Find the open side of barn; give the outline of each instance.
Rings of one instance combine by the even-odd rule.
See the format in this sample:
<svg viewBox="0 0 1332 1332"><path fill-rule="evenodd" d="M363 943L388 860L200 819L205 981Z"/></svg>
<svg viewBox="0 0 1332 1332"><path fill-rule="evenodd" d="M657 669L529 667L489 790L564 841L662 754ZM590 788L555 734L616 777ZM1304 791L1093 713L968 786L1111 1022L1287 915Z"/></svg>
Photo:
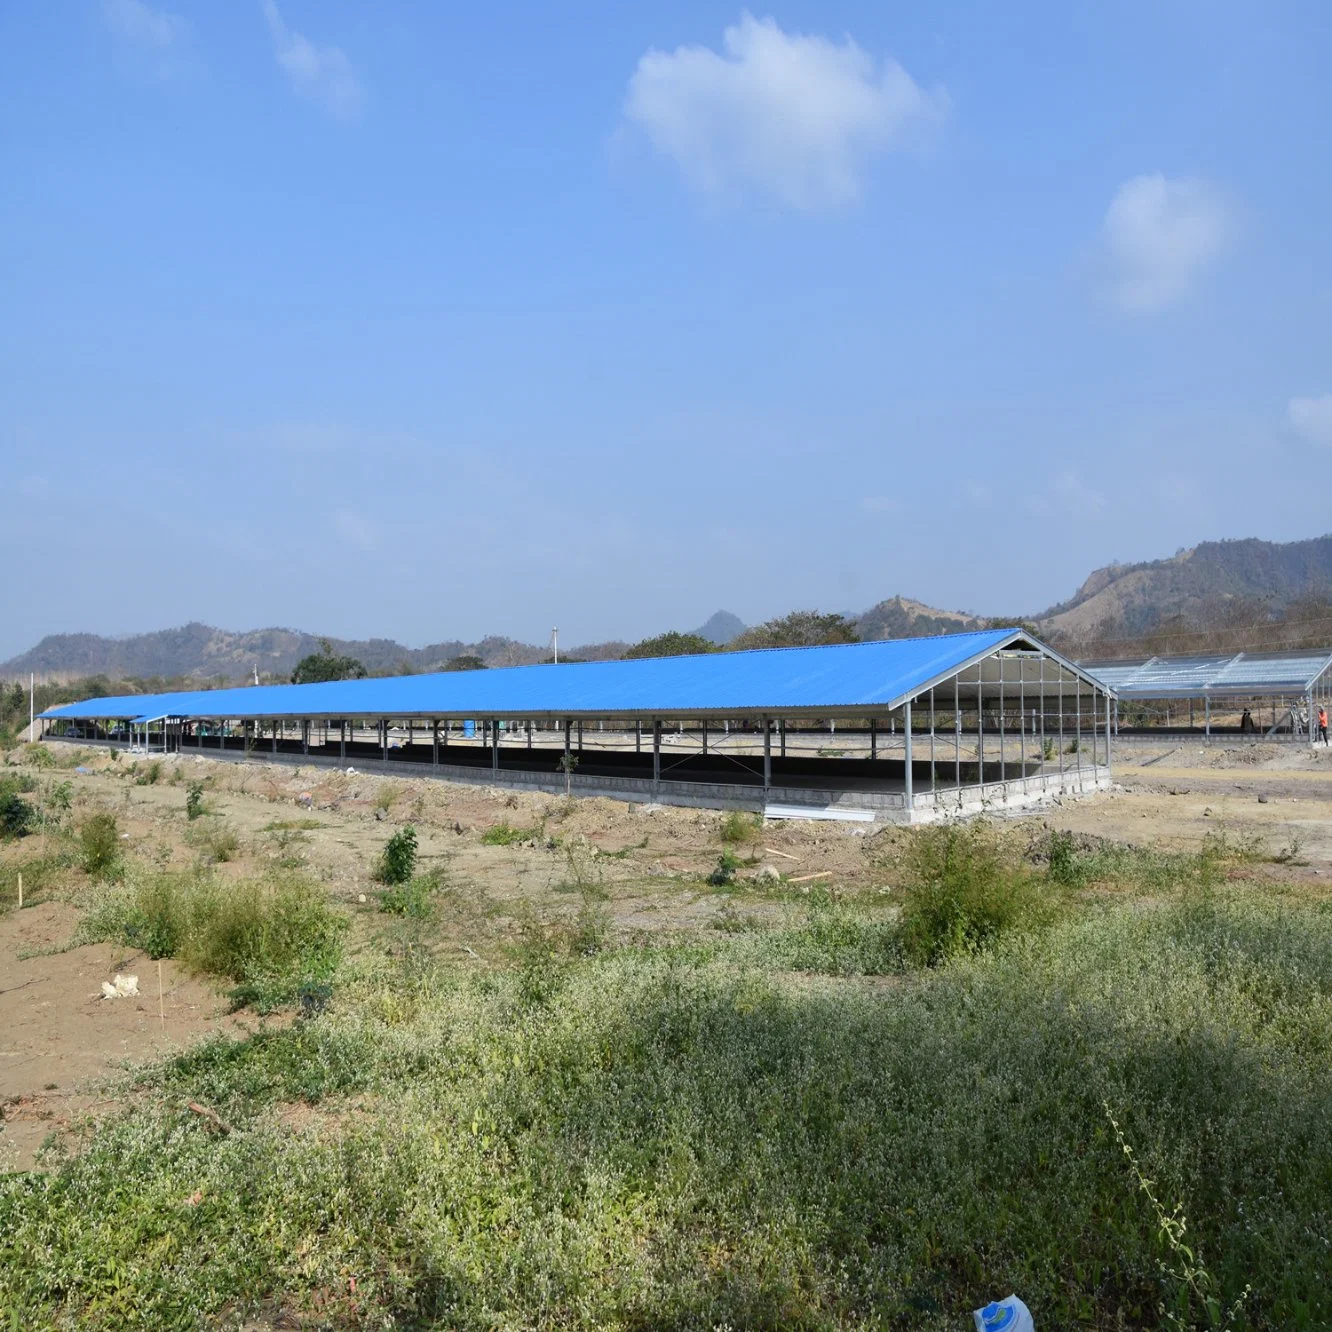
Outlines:
<svg viewBox="0 0 1332 1332"><path fill-rule="evenodd" d="M41 716L48 737L221 758L316 764L644 802L746 809L772 817L836 817L908 823L1037 801L1053 794L1091 791L1109 784L1113 693L1102 681L1016 628L928 638L614 662L574 663L304 685L262 686L95 699L50 709Z"/></svg>

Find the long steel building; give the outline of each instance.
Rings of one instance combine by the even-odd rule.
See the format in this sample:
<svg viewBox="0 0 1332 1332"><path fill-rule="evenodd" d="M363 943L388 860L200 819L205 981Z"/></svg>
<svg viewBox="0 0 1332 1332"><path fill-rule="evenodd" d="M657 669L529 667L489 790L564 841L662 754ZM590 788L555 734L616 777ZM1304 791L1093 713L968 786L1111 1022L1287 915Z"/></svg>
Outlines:
<svg viewBox="0 0 1332 1332"><path fill-rule="evenodd" d="M299 685L259 686L92 699L43 712L43 733L49 737L207 757L321 765L638 801L754 810L775 817L839 817L910 822L1100 788L1109 782L1113 691L1092 674L1021 631L1013 628L927 638L626 661L546 665Z"/></svg>

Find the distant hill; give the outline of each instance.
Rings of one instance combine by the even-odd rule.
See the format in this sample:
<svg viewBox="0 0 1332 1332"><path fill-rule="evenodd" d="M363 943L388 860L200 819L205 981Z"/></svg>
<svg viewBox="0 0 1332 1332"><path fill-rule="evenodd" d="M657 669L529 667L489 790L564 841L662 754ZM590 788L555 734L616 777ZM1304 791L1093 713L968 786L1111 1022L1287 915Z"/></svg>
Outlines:
<svg viewBox="0 0 1332 1332"><path fill-rule="evenodd" d="M196 622L179 628L117 638L86 634L49 635L27 652L0 665L0 675L21 676L33 671L46 679L104 675L112 678L191 677L203 680L238 680L250 677L256 669L261 677L288 677L299 659L320 649L321 636L283 628L270 628L237 633ZM545 658L547 650L493 635L473 644L454 639L414 649L388 639L355 640L329 639L335 652L361 660L371 672L438 670L454 657L477 656L489 666L532 664Z"/></svg>
<svg viewBox="0 0 1332 1332"><path fill-rule="evenodd" d="M1146 635L1166 625L1204 628L1240 606L1253 610L1257 615L1277 616L1300 601L1332 597L1332 535L1302 541L1279 543L1248 539L1206 542L1165 559L1130 565L1113 565L1093 572L1071 600L1052 607L1035 619L1045 636L1076 643L1118 636Z"/></svg>
<svg viewBox="0 0 1332 1332"><path fill-rule="evenodd" d="M739 617L728 611L718 610L700 627L689 632L718 646L726 646L741 634L748 627Z"/></svg>
<svg viewBox="0 0 1332 1332"><path fill-rule="evenodd" d="M1071 651L1112 655L1145 652L1220 651L1232 648L1320 646L1332 639L1332 539L1332 535L1287 544L1250 539L1203 543L1172 558L1103 568L1091 574L1073 597L1036 616L1006 618L1003 623L1033 622L1041 636ZM287 679L298 659L319 649L320 636L281 627L235 633L195 622L178 628L120 638L83 634L52 635L0 667L0 677L26 677L30 671L50 682L102 675L112 680L195 679L202 681L240 681L257 672L268 679ZM471 643L450 639L414 649L389 639L330 640L334 652L360 659L373 674L434 671L458 657L475 656L491 667L537 663L549 659L549 649L496 635ZM927 636L984 627L992 618L939 609L899 594L849 618L862 640ZM720 609L693 633L719 646L728 646L747 626L733 613ZM619 640L562 648L561 659L599 660L620 658L628 646Z"/></svg>
<svg viewBox="0 0 1332 1332"><path fill-rule="evenodd" d="M853 619L862 641L930 636L979 628L984 622L976 617L960 612L941 610L900 595L878 603Z"/></svg>

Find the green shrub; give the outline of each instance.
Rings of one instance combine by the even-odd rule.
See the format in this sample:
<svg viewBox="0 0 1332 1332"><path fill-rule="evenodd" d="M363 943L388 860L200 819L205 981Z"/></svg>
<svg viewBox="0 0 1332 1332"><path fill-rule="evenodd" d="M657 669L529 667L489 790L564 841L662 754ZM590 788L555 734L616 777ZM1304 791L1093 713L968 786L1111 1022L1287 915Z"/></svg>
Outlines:
<svg viewBox="0 0 1332 1332"><path fill-rule="evenodd" d="M19 793L34 793L38 787L38 782L32 775L24 772L18 772L0 776L0 794Z"/></svg>
<svg viewBox="0 0 1332 1332"><path fill-rule="evenodd" d="M900 923L902 946L907 958L920 965L933 965L982 950L1007 930L1034 926L1050 916L1049 899L1027 867L1005 854L993 830L979 822L968 825L948 824L922 830L911 840L909 855L910 884L904 889Z"/></svg>
<svg viewBox="0 0 1332 1332"><path fill-rule="evenodd" d="M407 825L393 834L385 846L376 870L376 877L380 882L390 886L406 884L414 874L417 856L417 836L413 825Z"/></svg>
<svg viewBox="0 0 1332 1332"><path fill-rule="evenodd" d="M719 832L721 840L726 843L743 844L756 840L762 827L762 820L760 816L740 811L729 811L720 819Z"/></svg>
<svg viewBox="0 0 1332 1332"><path fill-rule="evenodd" d="M118 870L121 858L121 844L116 816L112 813L99 813L91 816L84 822L79 834L84 869L92 878L108 878Z"/></svg>
<svg viewBox="0 0 1332 1332"><path fill-rule="evenodd" d="M39 743L29 743L24 746L23 753L23 758L25 762L35 767L43 769L58 767L56 756L44 745Z"/></svg>
<svg viewBox="0 0 1332 1332"><path fill-rule="evenodd" d="M1048 871L1051 878L1064 886L1077 886L1084 882L1087 875L1085 858L1079 856L1073 834L1063 830L1057 830L1051 833L1048 845Z"/></svg>
<svg viewBox="0 0 1332 1332"><path fill-rule="evenodd" d="M159 784L164 764L161 760L150 760L135 777L135 784L142 786Z"/></svg>
<svg viewBox="0 0 1332 1332"><path fill-rule="evenodd" d="M200 817L204 812L203 794L204 790L203 783L195 781L188 786L185 807L187 819L193 821Z"/></svg>
<svg viewBox="0 0 1332 1332"><path fill-rule="evenodd" d="M0 837L7 839L22 837L28 833L36 820L36 811L32 805L15 791L10 790L0 794Z"/></svg>

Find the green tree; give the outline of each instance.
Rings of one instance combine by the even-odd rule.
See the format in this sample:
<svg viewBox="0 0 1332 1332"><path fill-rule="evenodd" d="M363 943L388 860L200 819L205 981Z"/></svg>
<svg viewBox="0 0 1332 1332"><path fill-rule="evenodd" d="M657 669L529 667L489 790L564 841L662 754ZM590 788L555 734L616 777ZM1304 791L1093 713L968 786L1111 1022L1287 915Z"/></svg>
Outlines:
<svg viewBox="0 0 1332 1332"><path fill-rule="evenodd" d="M628 648L624 654L624 659L656 658L709 653L716 651L716 645L696 634L670 631L641 641Z"/></svg>
<svg viewBox="0 0 1332 1332"><path fill-rule="evenodd" d="M336 654L330 641L325 638L320 640L320 651L306 656L297 663L291 678L293 684L313 683L365 678L368 673L363 663L353 657Z"/></svg>
<svg viewBox="0 0 1332 1332"><path fill-rule="evenodd" d="M759 648L809 646L846 643L860 641L855 626L839 613L823 613L813 610L793 611L787 615L747 629L728 645L729 651Z"/></svg>
<svg viewBox="0 0 1332 1332"><path fill-rule="evenodd" d="M479 670L486 669L486 663L479 657L472 655L463 655L448 660L443 669L447 672Z"/></svg>

